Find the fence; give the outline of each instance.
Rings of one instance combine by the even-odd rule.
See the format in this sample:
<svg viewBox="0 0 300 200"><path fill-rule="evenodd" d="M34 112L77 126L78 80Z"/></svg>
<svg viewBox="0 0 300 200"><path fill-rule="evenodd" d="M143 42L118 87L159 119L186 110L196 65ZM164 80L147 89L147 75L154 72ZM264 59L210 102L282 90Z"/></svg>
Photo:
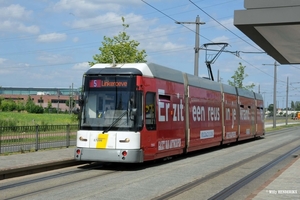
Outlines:
<svg viewBox="0 0 300 200"><path fill-rule="evenodd" d="M12 152L37 151L41 149L56 148L67 147L76 145L76 134L78 129L78 125L38 125L34 126L20 126L4 127L0 127L0 154Z"/></svg>

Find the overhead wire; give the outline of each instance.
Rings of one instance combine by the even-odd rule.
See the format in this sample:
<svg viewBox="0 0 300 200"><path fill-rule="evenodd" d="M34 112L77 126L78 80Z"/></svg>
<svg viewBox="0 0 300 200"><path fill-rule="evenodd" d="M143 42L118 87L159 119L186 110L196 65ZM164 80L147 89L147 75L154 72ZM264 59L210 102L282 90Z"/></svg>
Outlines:
<svg viewBox="0 0 300 200"><path fill-rule="evenodd" d="M65 46L63 47L59 47L47 49L31 51L17 52L4 53L0 54L1 55L10 55L19 54L17 55L24 54L29 54L42 51L48 51L64 49L68 49L69 47L70 46ZM72 33L68 33L68 35L71 34L87 32L99 29L104 29L116 27L117 26L111 26L109 27L102 27L90 30L83 30ZM81 29L82 27L78 28L75 28L67 29L59 31L57 32L67 32ZM99 24L112 23L110 22L106 22L104 23L99 23L91 25L84 26L83 28L88 28L94 26L98 26ZM37 34L38 35L33 35L26 37L20 38L24 40L30 39L34 39L33 38L39 35ZM163 10L167 10L179 7L185 6L187 4L184 4L180 5L165 9ZM20 39L19 37L11 37L13 38L8 38L2 39L3 40L8 41L6 40ZM94 46L96 45L82 44L77 46L85 46L89 47ZM189 28L189 27L185 27L188 29L193 32L195 32L195 31ZM158 12L160 12L166 16L169 17L169 16L165 14L161 11ZM224 3L214 4L215 5L220 5L225 3L223 2ZM208 40L206 37L200 36L202 37ZM146 40L147 38L143 39L141 40ZM175 21L177 20L172 19ZM237 0L232 0L235 1ZM139 22L134 22L137 23ZM156 10L158 10L157 8ZM0 42L1 40L0 38Z"/></svg>
<svg viewBox="0 0 300 200"><path fill-rule="evenodd" d="M100 29L105 29L119 26L120 25L112 26L111 27L112 22L114 21L108 21L104 22L98 23L95 24L82 26L75 28L64 29L56 31L56 33L67 33L73 31L80 30L80 31L74 33L70 33L68 34L72 34L79 33L88 32ZM35 35L26 36L22 36L22 38L18 37L3 38L2 40L0 37L0 41L4 41L17 40L21 40L19 39L26 40L33 39L42 34L33 34ZM104 24L108 24L111 26L107 27L103 27L94 29L85 30L82 30L83 28L87 28L96 27ZM183 4L181 5L180 5L168 8L163 10L167 10L184 6L187 4ZM148 15L153 13L155 12L148 12L150 13L146 13L143 15ZM139 23L142 21L132 22L131 24ZM184 12L179 12L181 13L177 13L177 14L186 13ZM188 10L187 12L189 12Z"/></svg>
<svg viewBox="0 0 300 200"><path fill-rule="evenodd" d="M203 9L196 4L191 0L189 0L192 4L208 16L217 23L224 28L241 40L258 50L261 52L251 52L237 51L236 55L238 52L243 53L267 53L265 52L264 52L259 49L255 46L250 43L242 38L238 35L229 29L224 25L217 20L208 13ZM247 61L243 59L241 57L239 58L246 62L253 67L265 74L273 78L274 78L274 77L267 73L261 70L257 67L256 67ZM276 80L283 83L287 83L286 82L279 79ZM297 68L296 66L295 68Z"/></svg>
<svg viewBox="0 0 300 200"><path fill-rule="evenodd" d="M230 30L215 19L207 13L202 9L196 5L196 7L197 7L203 11L206 14L219 24L221 25L232 33L240 39L254 47L252 44L248 43L248 42L237 35ZM178 21L163 12L158 9L150 4L143 0L140 0L152 8L156 10L167 17L171 19L175 22L177 22ZM243 60L255 68L269 76L272 77L271 75L261 70L253 65L247 61L244 60L245 59L239 58ZM231 53L233 54L239 52L244 52L242 51L235 51L237 52L230 51L226 51L226 50L222 52L226 52ZM199 34L202 37L213 43L215 43L214 42L207 38ZM186 26L183 27L185 27L193 32L197 33L195 31ZM266 53L261 51L259 52L249 52L252 53ZM194 2L193 2L189 0L191 3L195 5ZM257 49L256 46L255 48ZM218 50L213 50L216 51Z"/></svg>
<svg viewBox="0 0 300 200"><path fill-rule="evenodd" d="M234 33L229 29L220 23L210 15L202 9L202 11L205 13L215 21L222 26L231 32L237 37L247 43L251 45L252 47L252 45L245 40ZM151 7L165 16L171 19L176 22L178 20L176 20L168 15L157 9L153 6L149 4L143 0L141 0L149 6ZM83 27L81 27L79 28L75 28L63 30L64 31L70 31L77 30L81 28ZM191 31L195 33L195 31L186 26L182 24L184 27ZM193 4L199 9L201 10L201 8L198 6L192 1L189 1ZM211 40L207 38L202 35L199 35L210 42ZM236 52L245 53L256 53L254 52L248 52L238 51ZM85 30L87 31L81 31L77 33L89 31L91 30ZM174 8L178 7L183 6L185 5L179 5ZM220 5L226 3L228 3L226 2L222 2L224 3L220 3ZM92 26L96 26L100 24L95 24ZM233 52L228 51L228 53L232 53L233 55ZM234 0L230 1L227 1L229 2L236 1ZM65 48L70 48L68 47L62 47ZM51 49L49 50L55 50L53 49L55 48ZM261 71L258 67L257 69ZM173 8L169 8L167 9L171 9ZM58 49L60 48L56 48L54 49ZM162 52L164 51L160 51L158 52ZM249 62L246 63L250 64ZM254 65L250 65L253 66L254 68ZM91 26L90 24L89 27ZM145 40L147 39L142 39ZM155 52L150 52L153 53ZM262 53L264 52L259 52ZM207 7L209 7L208 5ZM167 10L166 8L165 10ZM101 24L103 24L102 22ZM80 44L79 46L81 46ZM296 66L295 68L297 68Z"/></svg>
<svg viewBox="0 0 300 200"><path fill-rule="evenodd" d="M189 0L191 3L204 13L220 25L230 32L237 37L242 40L246 43L258 50L260 51L262 51L247 41L242 38L238 35L229 29L213 17L210 15L197 5L191 0Z"/></svg>
<svg viewBox="0 0 300 200"><path fill-rule="evenodd" d="M150 4L143 0L140 0L143 2L160 13L167 17L175 22L179 22L176 20L170 16L166 14L160 10ZM184 25L184 24L180 24L183 26L193 32L195 33L197 32L193 30L187 26ZM207 40L212 42L211 40L207 38L200 34L199 35L199 36Z"/></svg>

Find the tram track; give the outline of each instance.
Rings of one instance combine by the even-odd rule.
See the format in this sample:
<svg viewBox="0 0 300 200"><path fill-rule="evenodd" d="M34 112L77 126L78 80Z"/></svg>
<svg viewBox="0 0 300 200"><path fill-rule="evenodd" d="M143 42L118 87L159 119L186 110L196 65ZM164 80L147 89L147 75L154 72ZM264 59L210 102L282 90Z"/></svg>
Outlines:
<svg viewBox="0 0 300 200"><path fill-rule="evenodd" d="M70 177L75 177L80 175L84 177L84 179L77 178L76 180L71 181L67 181L59 184L46 186L41 189L37 190L33 189L33 191L28 193L24 193L10 196L5 198L5 200L12 199L26 199L32 195L36 195L41 194L46 191L53 190L57 188L64 187L70 185L74 185L109 176L126 171L136 171L140 170L144 168L153 166L158 164L155 162L135 164L113 163L91 162L93 163L87 164L86 163L76 166L70 166L70 168L63 168L62 171L55 172L55 170L47 171L40 172L35 174L31 174L28 176L28 180L21 181L17 181L20 177L22 180L25 176L19 177L15 177L16 179L12 184L8 184L0 187L0 193L10 190L15 190L15 188L26 187L38 184L42 184L46 182L55 180L56 179L67 179ZM90 175L84 175L90 172L95 172ZM14 178L10 179L6 179L8 182ZM161 160L161 162L165 162L165 160ZM76 169L73 168L76 167Z"/></svg>
<svg viewBox="0 0 300 200"><path fill-rule="evenodd" d="M83 173L89 170L98 169L102 167L103 166L96 163L93 164L89 165L83 164L79 165L80 170L77 169L56 174L53 175L53 174L41 177L41 178L32 179L27 181L24 181L13 184L8 185L0 187L0 191L7 189L12 188L23 186L25 186L29 184L41 182L46 181L51 179L60 178L66 176L75 175L79 173ZM44 172L43 170L42 172Z"/></svg>
<svg viewBox="0 0 300 200"><path fill-rule="evenodd" d="M241 142L241 145L230 145L224 148L214 148L203 151L192 153L187 156L179 156L174 159L162 162L154 162L138 164L116 164L94 163L57 170L11 179L7 179L4 184L0 184L0 192L3 194L9 194L6 199L31 199L35 196L41 196L45 193L54 193L62 188L76 188L80 185L87 185L91 183L101 183L94 193L103 195L115 193L116 188L122 187L126 188L150 180L155 181L155 168L160 168L159 176L163 176L166 174L171 177L172 171L179 170L184 166L191 165L195 165L194 161L195 159L205 163L213 163L206 159L219 159L236 151L240 151L251 146L268 145L268 149L264 148L264 150L249 156L245 154L245 159L236 158L233 164L230 164L224 167L220 166L209 173L203 171L195 176L201 176L203 178L195 177L194 181L184 182L180 186L158 192L156 196L151 195L145 199L188 199L181 195L188 192L195 188L204 186L210 181L221 177L225 174L232 173L243 166L253 163L257 159L262 158L269 153L279 155L278 149L285 149L290 146L299 146L300 142L299 134L289 137L289 131L286 132L287 139L282 140L277 137L273 137L270 133L265 139ZM206 197L201 199L207 199L220 192L239 180L237 180L220 189ZM94 196L84 196L80 198L76 196L76 199L88 198L93 199ZM27 188L25 192L19 192L19 188ZM270 146L271 143L278 144L275 146ZM131 176L132 174L137 174L133 179ZM281 141L275 143L272 140ZM172 166L172 170L168 168ZM149 182L151 186L154 184ZM11 194L16 191L18 193ZM166 193L162 191L170 191Z"/></svg>
<svg viewBox="0 0 300 200"><path fill-rule="evenodd" d="M289 156L298 151L300 151L300 146L299 146L280 156L274 160L270 162L258 169L253 172L245 177L234 183L220 192L208 199L211 200L222 200L227 198L240 189L252 181L263 173L270 169L280 162L287 158Z"/></svg>
<svg viewBox="0 0 300 200"><path fill-rule="evenodd" d="M69 159L71 160L65 160L52 163L46 163L24 167L0 171L0 180L17 177L22 176L39 173L57 169L69 167L74 166L78 166L89 163L91 162L79 162L73 159ZM263 137L269 137L279 135L283 133L288 134L286 133L292 132L298 128L296 127L289 127L288 129L278 130L279 131L274 131L267 133L268 134ZM207 149L203 149L202 151L207 151ZM229 145L235 145L233 144L226 144ZM223 148L221 147L215 147L218 148ZM250 140L246 142L252 141ZM244 142L245 142L245 141L241 141Z"/></svg>
<svg viewBox="0 0 300 200"><path fill-rule="evenodd" d="M291 144L296 144L296 147L274 159L253 172L238 180L219 192L206 199L214 200L215 199L220 200L225 199L259 176L279 163L296 152L300 151L300 136L294 139L296 140L286 142L282 144L275 146L260 153L223 168L219 170L209 174L201 178L195 180L189 183L175 189L167 192L163 194L158 197L151 199L154 200L179 199L183 199L186 198L180 195L188 192L194 188L199 187L216 178L222 176L227 173L234 170L255 160L264 157L266 154L271 153L275 150L286 147L293 145Z"/></svg>
<svg viewBox="0 0 300 200"><path fill-rule="evenodd" d="M286 134L294 131L299 129L299 125L298 127L291 127L278 130L269 132L267 132L266 136L274 136L282 134Z"/></svg>
<svg viewBox="0 0 300 200"><path fill-rule="evenodd" d="M81 182L89 181L89 180L107 176L117 173L122 170L118 167L108 167L103 163L95 162L91 164L86 164L79 166L75 169L71 168L63 168L67 171L57 172L53 171L45 172L45 174L41 173L36 174L32 174L33 179L29 176L28 180L20 181L15 181L11 184L0 186L0 193L4 194L4 191L11 191L16 189L14 188L29 187L39 184L41 185L47 182L52 181L56 179L67 179L72 176L75 177L81 174L85 174L90 171L94 170L98 172L97 175L87 176L83 179L77 179L75 180L62 182L58 184L52 185L48 185L39 189L34 189L30 192L23 193L11 195L9 195L4 198L5 200L12 199L23 199L30 198L31 195L36 195L41 194L46 191L52 190L69 185L75 185Z"/></svg>

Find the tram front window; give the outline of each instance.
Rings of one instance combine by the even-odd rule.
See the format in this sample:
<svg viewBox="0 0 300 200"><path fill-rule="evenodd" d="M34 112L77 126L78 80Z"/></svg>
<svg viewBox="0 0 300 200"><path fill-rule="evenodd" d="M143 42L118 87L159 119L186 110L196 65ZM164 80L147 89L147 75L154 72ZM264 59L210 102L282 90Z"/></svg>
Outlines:
<svg viewBox="0 0 300 200"><path fill-rule="evenodd" d="M82 107L81 128L89 130L97 130L102 129L107 131L110 130L137 130L137 123L135 119L137 119L137 115L136 110L141 104L132 103L135 102L136 92L133 90L136 88L131 86L135 86L135 79L131 77L101 77L101 79L93 77L88 77L85 81L84 91L82 96L83 102Z"/></svg>

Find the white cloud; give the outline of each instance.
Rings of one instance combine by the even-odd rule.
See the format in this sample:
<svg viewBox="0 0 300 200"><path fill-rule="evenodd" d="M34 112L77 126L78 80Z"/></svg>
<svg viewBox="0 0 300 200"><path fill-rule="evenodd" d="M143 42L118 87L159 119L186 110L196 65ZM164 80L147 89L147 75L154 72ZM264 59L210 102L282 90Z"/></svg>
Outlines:
<svg viewBox="0 0 300 200"><path fill-rule="evenodd" d="M236 30L237 29L234 25L233 18L228 18L230 19L221 20L220 23L228 29L231 30ZM219 25L219 27L223 27L221 26Z"/></svg>
<svg viewBox="0 0 300 200"><path fill-rule="evenodd" d="M73 15L76 17L81 17L90 16L96 14L100 11L117 11L120 9L120 5L102 1L100 2L87 1L79 0L75 1L71 0L61 0L53 6L53 10L56 11L68 11Z"/></svg>
<svg viewBox="0 0 300 200"><path fill-rule="evenodd" d="M77 1L69 0L61 0L55 4L54 5L52 9L53 11L58 12L68 11L73 15L76 17L84 18L88 18L92 16L99 15L99 13L108 12L120 12L121 9L128 6L133 5L144 4L139 0L128 0L124 1L116 0L91 0L87 1L83 0L75 0Z"/></svg>
<svg viewBox="0 0 300 200"><path fill-rule="evenodd" d="M233 30L237 30L237 29L234 25L234 19L232 18L226 18L228 19L218 20L218 22L215 22L217 21L211 19L211 20L206 23L207 25L212 26L217 29L220 30L224 31L224 30L228 29L232 31ZM226 28L224 28L225 26Z"/></svg>
<svg viewBox="0 0 300 200"><path fill-rule="evenodd" d="M67 35L62 33L51 33L47 34L39 35L37 39L38 42L58 42L65 41L67 37Z"/></svg>
<svg viewBox="0 0 300 200"><path fill-rule="evenodd" d="M215 43L229 43L229 38L225 36L219 36L221 37L214 38L212 41Z"/></svg>
<svg viewBox="0 0 300 200"><path fill-rule="evenodd" d="M52 65L58 64L62 64L63 62L63 64L71 62L72 58L70 56L59 54L52 54L48 52L43 52L36 58L41 61L42 61L46 64L50 64L48 65L54 64Z"/></svg>
<svg viewBox="0 0 300 200"><path fill-rule="evenodd" d="M74 37L73 40L74 44L75 43L79 41L79 38L78 37Z"/></svg>
<svg viewBox="0 0 300 200"><path fill-rule="evenodd" d="M182 45L178 45L170 42L167 42L163 44L163 49L173 49L182 48L183 46Z"/></svg>
<svg viewBox="0 0 300 200"><path fill-rule="evenodd" d="M7 59L1 58L0 59L0 65L4 63L6 60Z"/></svg>
<svg viewBox="0 0 300 200"><path fill-rule="evenodd" d="M12 21L7 20L3 21L0 21L0 29L1 31L16 32L20 32L33 34L37 34L39 31L39 27L34 25L30 26L27 26L22 23L17 21Z"/></svg>
<svg viewBox="0 0 300 200"><path fill-rule="evenodd" d="M23 7L17 4L13 4L6 7L0 7L0 19L15 19L22 20L30 18L32 11L28 11Z"/></svg>
<svg viewBox="0 0 300 200"><path fill-rule="evenodd" d="M84 62L76 64L72 67L72 69L79 70L86 70L90 68L90 67L88 63L89 62Z"/></svg>
<svg viewBox="0 0 300 200"><path fill-rule="evenodd" d="M15 63L14 61L6 59L0 58L0 74L13 74L17 75L20 74L20 70L28 69L27 67L30 66L26 63ZM2 79L6 79L8 77L3 76ZM24 70L26 71L28 70ZM4 82L6 82L5 80Z"/></svg>
<svg viewBox="0 0 300 200"><path fill-rule="evenodd" d="M39 31L39 27L35 25L25 25L23 20L27 20L31 18L32 12L27 10L23 7L17 4L13 4L6 7L0 7L0 30L4 32L20 32L24 33L37 34Z"/></svg>
<svg viewBox="0 0 300 200"><path fill-rule="evenodd" d="M7 64L5 63L6 59L2 58L0 58L0 74L5 74L9 73L9 70ZM1 84L3 84L2 82Z"/></svg>
<svg viewBox="0 0 300 200"><path fill-rule="evenodd" d="M140 15L138 15L131 13L124 15L120 15L116 13L110 12L104 14L89 18L85 18L78 20L74 20L72 24L69 24L70 27L78 29L86 29L96 31L101 33L101 34L109 36L109 37L117 34L121 31L123 31L122 22L121 18L124 17L125 19L125 24L129 24L129 28L126 29L126 32L130 34L130 36L135 35L141 35L141 37L145 37L143 36L148 29L149 31L149 27L155 23L156 23L156 19L147 20ZM168 28L164 28L165 31ZM152 29L151 29L151 31L156 31Z"/></svg>
<svg viewBox="0 0 300 200"><path fill-rule="evenodd" d="M98 15L100 16L90 18L77 20L72 23L71 26L73 28L84 28L88 29L91 28L95 29L95 28L99 29L107 27L105 26L111 27L115 26L119 28L120 30L121 26L121 16L116 14L116 13L109 12L104 15Z"/></svg>
<svg viewBox="0 0 300 200"><path fill-rule="evenodd" d="M18 29L16 30L20 30L19 31L28 33L35 34L39 33L40 29L39 31L39 27L34 25L30 26L25 26L25 25L20 23L16 28Z"/></svg>
<svg viewBox="0 0 300 200"><path fill-rule="evenodd" d="M157 21L155 20L151 20L153 21L148 21L141 26L141 23L136 23L140 25L138 26L133 26L129 28L130 32L129 31L132 40L133 39L139 42L140 42L140 48L144 49L148 52L152 52L152 53L164 51L169 52L176 51L179 49L186 48L187 44L179 42L177 36L174 41L174 39L170 38L170 34L172 34L177 31L175 30L173 26L163 26L155 28L151 28L151 25L155 23Z"/></svg>

